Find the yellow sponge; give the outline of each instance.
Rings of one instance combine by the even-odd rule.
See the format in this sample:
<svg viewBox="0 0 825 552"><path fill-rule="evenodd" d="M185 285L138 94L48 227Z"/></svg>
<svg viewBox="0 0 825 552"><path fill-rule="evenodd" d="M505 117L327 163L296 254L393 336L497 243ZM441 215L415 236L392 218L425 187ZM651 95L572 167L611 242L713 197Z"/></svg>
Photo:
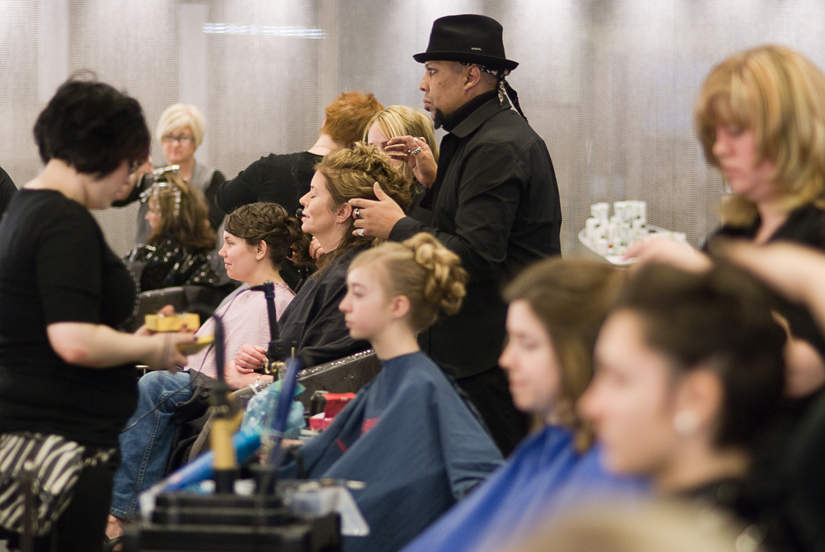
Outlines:
<svg viewBox="0 0 825 552"><path fill-rule="evenodd" d="M185 327L189 330L194 331L198 329L200 325L199 315L196 313L179 313L172 315L146 315L145 319L145 323L148 329L157 332L174 332L179 331Z"/></svg>

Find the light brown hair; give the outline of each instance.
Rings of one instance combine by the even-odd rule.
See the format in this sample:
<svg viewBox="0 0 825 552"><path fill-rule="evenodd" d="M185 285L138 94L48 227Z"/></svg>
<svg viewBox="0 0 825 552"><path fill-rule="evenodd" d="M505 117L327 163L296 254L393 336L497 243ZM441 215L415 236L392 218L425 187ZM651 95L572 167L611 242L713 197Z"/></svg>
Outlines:
<svg viewBox="0 0 825 552"><path fill-rule="evenodd" d="M202 193L177 174L169 172L166 176L167 181L155 183L153 192L149 200L149 205L153 209L160 219L160 223L150 234L147 241L153 244L162 242L167 235L172 235L180 244L194 249L205 250L211 250L216 246L217 237L208 220L208 206Z"/></svg>
<svg viewBox="0 0 825 552"><path fill-rule="evenodd" d="M576 444L581 451L592 444L593 433L588 424L575 413L575 405L591 381L593 374L593 355L596 339L601 326L618 297L625 279L625 272L604 263L578 258L565 259L551 258L539 262L525 269L504 291L504 299L509 303L519 300L526 302L533 313L542 323L550 339L561 369L561 387L556 409L563 424L576 431Z"/></svg>
<svg viewBox="0 0 825 552"><path fill-rule="evenodd" d="M316 170L324 176L330 197L329 208L333 212L349 200L359 198L376 200L373 185L377 182L385 193L391 197L402 209L406 209L410 203L410 189L409 180L395 170L389 158L374 146L358 142L350 149L340 149L329 154L316 166ZM327 264L353 246L369 243L376 244L381 242L375 238L353 236L354 220L351 216L345 223L347 227L342 242L335 251L326 253L324 259Z"/></svg>

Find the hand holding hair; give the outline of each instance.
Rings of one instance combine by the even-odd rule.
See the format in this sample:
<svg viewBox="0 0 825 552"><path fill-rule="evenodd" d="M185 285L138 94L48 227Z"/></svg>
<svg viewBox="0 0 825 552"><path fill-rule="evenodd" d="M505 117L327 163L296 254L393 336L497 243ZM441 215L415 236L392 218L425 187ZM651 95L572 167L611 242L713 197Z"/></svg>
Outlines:
<svg viewBox="0 0 825 552"><path fill-rule="evenodd" d="M686 244L674 240L668 237L652 237L635 244L628 249L624 256L625 259L637 259L635 268L651 262L667 264L685 271L699 273L711 269L712 261L703 253Z"/></svg>
<svg viewBox="0 0 825 552"><path fill-rule="evenodd" d="M405 217L404 211L391 197L384 192L380 185L376 182L373 187L377 200L369 200L361 198L352 199L348 202L352 207L359 209L359 218L354 220L354 226L353 235L361 237L366 236L387 239L392 229L398 221Z"/></svg>
<svg viewBox="0 0 825 552"><path fill-rule="evenodd" d="M437 174L437 164L429 146L423 137L401 136L389 139L384 150L390 157L407 163L413 171L416 180L427 188L431 188Z"/></svg>
<svg viewBox="0 0 825 552"><path fill-rule="evenodd" d="M726 259L747 270L763 281L789 300L807 306L818 321L821 331L825 326L825 290L822 285L825 275L825 255L818 251L804 246L788 243L778 243L761 246L738 240L715 240L709 245L713 254Z"/></svg>

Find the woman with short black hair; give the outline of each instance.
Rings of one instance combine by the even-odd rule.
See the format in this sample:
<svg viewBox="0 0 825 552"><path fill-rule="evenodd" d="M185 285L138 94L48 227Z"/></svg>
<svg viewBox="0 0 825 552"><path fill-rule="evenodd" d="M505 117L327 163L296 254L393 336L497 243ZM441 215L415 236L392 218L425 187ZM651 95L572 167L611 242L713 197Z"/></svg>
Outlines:
<svg viewBox="0 0 825 552"><path fill-rule="evenodd" d="M130 192L129 175L146 159L149 147L149 134L139 102L106 84L73 78L61 86L38 119L33 132L46 168L16 194L0 227L0 441L25 433L56 435L84 446L83 456L90 464L81 471L71 501L50 531L38 540L39 549L52 549L53 540L59 550L99 550L102 544L111 491L119 433L136 406L137 392L135 364L147 364L154 369L171 368L186 361L175 345L193 341L191 335L150 335L144 331L134 335L117 332L117 327L132 314L136 294L133 280L123 263L109 247L90 210L108 208L114 200Z"/></svg>

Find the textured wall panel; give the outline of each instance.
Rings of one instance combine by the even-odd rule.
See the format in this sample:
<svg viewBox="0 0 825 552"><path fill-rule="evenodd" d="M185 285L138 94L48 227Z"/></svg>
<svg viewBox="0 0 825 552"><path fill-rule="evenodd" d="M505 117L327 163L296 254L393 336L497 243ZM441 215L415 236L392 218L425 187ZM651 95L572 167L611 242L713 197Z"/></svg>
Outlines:
<svg viewBox="0 0 825 552"><path fill-rule="evenodd" d="M343 89L373 91L384 104L422 105L418 86L423 68L410 57L425 48L433 19L445 14L475 12L493 16L504 25L507 54L521 64L508 79L520 95L525 113L551 151L560 185L564 212L563 249L566 254L577 251L576 233L583 225L591 203L629 198L648 200L650 222L685 232L694 244L718 224L713 210L725 188L718 174L707 167L692 131L692 105L700 83L711 67L731 53L767 41L793 46L825 68L825 42L821 31L825 18L825 4L819 0L426 0L200 0L194 3L177 0L64 0L68 2L68 71L91 68L100 78L130 92L142 102L152 132L163 109L184 97L197 97L208 120L207 140L198 156L231 177L263 154L303 150L313 143L323 115L322 107ZM30 130L43 103L37 100L39 66L59 53L49 41L50 55L38 58L38 9L59 6L63 0L0 0L0 69L0 111L2 115L0 161L19 185L34 177L41 168ZM109 239L121 253L132 245L134 208L99 214ZM205 84L180 83L180 75L192 74L186 59L203 59L184 49L190 42L205 50ZM181 14L205 9L208 31L199 39L191 20L180 22ZM152 144L154 162L163 161L158 142Z"/></svg>

